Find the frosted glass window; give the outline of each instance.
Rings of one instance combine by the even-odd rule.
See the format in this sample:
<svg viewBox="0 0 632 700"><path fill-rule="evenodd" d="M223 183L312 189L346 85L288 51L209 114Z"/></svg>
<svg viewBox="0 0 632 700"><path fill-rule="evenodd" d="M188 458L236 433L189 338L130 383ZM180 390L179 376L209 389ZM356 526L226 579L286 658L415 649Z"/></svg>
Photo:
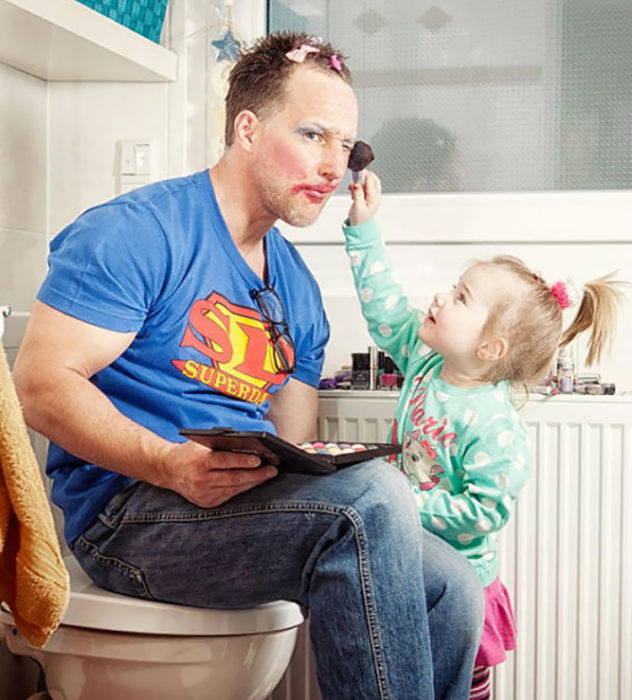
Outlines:
<svg viewBox="0 0 632 700"><path fill-rule="evenodd" d="M374 166L387 192L439 191L516 191L625 189L632 187L632 0L446 0L437 3L408 0L349 2L326 0L271 0L268 5L269 30L300 30L322 36L347 53L360 105L359 137L374 144L377 158Z"/></svg>

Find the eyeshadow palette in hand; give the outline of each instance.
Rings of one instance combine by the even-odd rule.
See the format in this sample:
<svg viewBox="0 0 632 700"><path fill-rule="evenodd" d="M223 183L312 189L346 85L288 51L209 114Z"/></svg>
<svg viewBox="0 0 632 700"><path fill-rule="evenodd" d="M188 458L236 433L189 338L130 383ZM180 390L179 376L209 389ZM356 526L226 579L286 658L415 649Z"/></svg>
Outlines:
<svg viewBox="0 0 632 700"><path fill-rule="evenodd" d="M365 461L377 457L401 453L401 445L379 443L367 444L363 443L325 442L318 441L302 443L298 446L288 442L271 433L263 431L238 431L227 428L215 428L211 429L181 429L179 434L215 450L255 454L261 458L263 463L271 464L284 471L312 474L326 474L335 472L338 468Z"/></svg>

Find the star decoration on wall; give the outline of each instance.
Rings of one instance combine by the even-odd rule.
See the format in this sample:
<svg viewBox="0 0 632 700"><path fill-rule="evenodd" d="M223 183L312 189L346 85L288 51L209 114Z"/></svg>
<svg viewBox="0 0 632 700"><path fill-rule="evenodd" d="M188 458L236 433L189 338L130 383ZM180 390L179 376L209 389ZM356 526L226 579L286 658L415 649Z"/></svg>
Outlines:
<svg viewBox="0 0 632 700"><path fill-rule="evenodd" d="M235 62L239 56L241 46L241 42L235 37L231 29L229 28L224 35L224 36L217 40L211 41L212 44L218 51L217 61L228 61Z"/></svg>

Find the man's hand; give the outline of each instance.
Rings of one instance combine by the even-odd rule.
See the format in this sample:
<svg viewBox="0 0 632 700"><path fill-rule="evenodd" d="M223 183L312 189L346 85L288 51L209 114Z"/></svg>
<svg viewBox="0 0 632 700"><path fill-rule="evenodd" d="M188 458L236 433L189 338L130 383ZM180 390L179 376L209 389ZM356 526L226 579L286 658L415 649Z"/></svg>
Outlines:
<svg viewBox="0 0 632 700"><path fill-rule="evenodd" d="M261 461L257 456L231 452L215 451L192 441L181 443L173 443L164 451L159 468L158 485L175 491L191 502L203 508L211 508L222 504L241 492L246 491L277 475L277 469L271 466L261 466Z"/></svg>
<svg viewBox="0 0 632 700"><path fill-rule="evenodd" d="M349 211L348 219L351 226L355 226L364 223L373 217L378 208L381 201L381 183L378 177L372 171L363 171L366 176L356 183L350 184L349 189L353 201Z"/></svg>

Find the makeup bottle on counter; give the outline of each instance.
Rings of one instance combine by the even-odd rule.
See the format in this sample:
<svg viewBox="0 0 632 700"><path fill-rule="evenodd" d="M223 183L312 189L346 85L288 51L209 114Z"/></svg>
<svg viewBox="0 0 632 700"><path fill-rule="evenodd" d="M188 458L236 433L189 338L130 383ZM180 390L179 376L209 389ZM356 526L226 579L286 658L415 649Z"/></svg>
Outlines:
<svg viewBox="0 0 632 700"><path fill-rule="evenodd" d="M573 393L574 387L574 363L568 347L559 348L557 362L557 386L560 393L568 394Z"/></svg>
<svg viewBox="0 0 632 700"><path fill-rule="evenodd" d="M384 371L386 357L386 353L381 350L378 353L378 366L377 379L378 389L380 386L380 379Z"/></svg>
<svg viewBox="0 0 632 700"><path fill-rule="evenodd" d="M351 389L360 390L365 390L369 389L369 353L352 353L351 387Z"/></svg>
<svg viewBox="0 0 632 700"><path fill-rule="evenodd" d="M377 389L378 385L378 374L379 352L377 346L369 346L368 350L369 360L369 389L373 391Z"/></svg>
<svg viewBox="0 0 632 700"><path fill-rule="evenodd" d="M379 379L380 388L384 390L397 390L397 376L395 373L395 366L393 360L387 356L384 361L384 370Z"/></svg>

